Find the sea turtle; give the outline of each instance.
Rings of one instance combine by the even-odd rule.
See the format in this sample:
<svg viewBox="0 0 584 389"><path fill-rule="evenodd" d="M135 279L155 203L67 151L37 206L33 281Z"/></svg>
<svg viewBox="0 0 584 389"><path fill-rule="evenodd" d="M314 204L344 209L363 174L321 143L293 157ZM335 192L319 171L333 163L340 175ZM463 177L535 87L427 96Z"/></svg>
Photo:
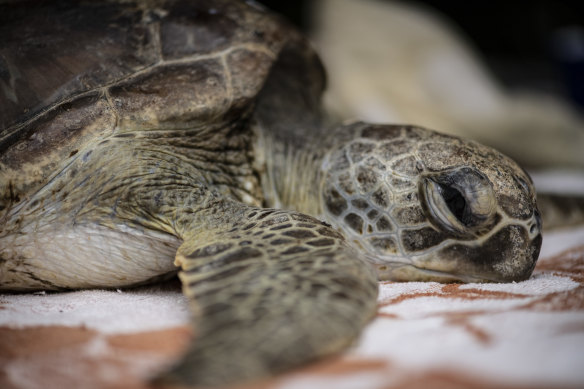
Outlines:
<svg viewBox="0 0 584 389"><path fill-rule="evenodd" d="M358 123L329 124L319 105L326 78L318 58L303 36L281 19L251 2L224 0L154 1L104 1L17 2L0 5L0 289L20 291L120 287L147 282L178 272L191 305L197 337L180 363L164 376L164 382L213 385L268 376L340 350L351 343L376 310L377 280L518 281L530 276L542 242L533 186L527 174L507 157L482 145L413 126Z"/></svg>

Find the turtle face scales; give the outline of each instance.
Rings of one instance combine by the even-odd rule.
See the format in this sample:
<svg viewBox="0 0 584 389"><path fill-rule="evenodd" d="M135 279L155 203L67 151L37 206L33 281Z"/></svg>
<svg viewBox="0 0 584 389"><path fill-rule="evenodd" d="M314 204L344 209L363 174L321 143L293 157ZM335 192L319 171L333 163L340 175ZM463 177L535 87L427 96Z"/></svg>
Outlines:
<svg viewBox="0 0 584 389"><path fill-rule="evenodd" d="M370 125L356 123L349 126L354 138L337 147L324 162L322 195L324 216L347 236L349 240L359 247L376 266L380 279L407 281L488 281L503 282L523 280L529 277L535 265L541 245L541 223L535 200L535 192L529 176L510 159L490 148L477 144L416 127Z"/></svg>

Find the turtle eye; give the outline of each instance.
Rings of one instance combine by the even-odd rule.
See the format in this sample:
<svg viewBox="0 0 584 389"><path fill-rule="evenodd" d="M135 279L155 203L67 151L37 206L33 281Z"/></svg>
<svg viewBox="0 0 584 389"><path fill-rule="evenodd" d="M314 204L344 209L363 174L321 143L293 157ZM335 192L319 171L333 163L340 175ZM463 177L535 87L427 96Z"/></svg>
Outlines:
<svg viewBox="0 0 584 389"><path fill-rule="evenodd" d="M467 202L463 195L460 191L453 187L438 183L437 182L437 187L438 191L441 195L446 205L449 210L459 222L466 225L468 222L468 217L465 218L465 214L467 210Z"/></svg>
<svg viewBox="0 0 584 389"><path fill-rule="evenodd" d="M445 229L458 234L465 234L467 231L466 223L464 223L465 213L467 206L467 202L463 195L460 191L449 185L437 182L431 179L425 179L422 188L422 195L425 200L424 202L425 208L431 219L434 223Z"/></svg>
<svg viewBox="0 0 584 389"><path fill-rule="evenodd" d="M419 188L423 207L430 220L437 226L460 235L468 235L481 228L495 217L496 211L496 199L491 184L481 173L469 168L463 168L458 170L430 175L423 177Z"/></svg>

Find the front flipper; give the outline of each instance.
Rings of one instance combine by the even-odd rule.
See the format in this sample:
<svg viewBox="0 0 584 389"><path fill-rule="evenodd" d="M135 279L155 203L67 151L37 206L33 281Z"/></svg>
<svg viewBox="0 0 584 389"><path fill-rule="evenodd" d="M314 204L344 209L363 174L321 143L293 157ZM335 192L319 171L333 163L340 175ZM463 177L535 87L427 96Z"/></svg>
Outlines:
<svg viewBox="0 0 584 389"><path fill-rule="evenodd" d="M246 207L235 219L228 222L213 221L213 230L197 234L197 238L187 239L177 252L176 261L182 268L180 276L185 294L190 298L195 322L196 339L180 364L162 378L162 382L184 385L211 386L259 379L293 368L315 359L338 352L352 343L376 310L377 280L375 273L357 251L348 246L341 235L325 224L311 217L297 213Z"/></svg>

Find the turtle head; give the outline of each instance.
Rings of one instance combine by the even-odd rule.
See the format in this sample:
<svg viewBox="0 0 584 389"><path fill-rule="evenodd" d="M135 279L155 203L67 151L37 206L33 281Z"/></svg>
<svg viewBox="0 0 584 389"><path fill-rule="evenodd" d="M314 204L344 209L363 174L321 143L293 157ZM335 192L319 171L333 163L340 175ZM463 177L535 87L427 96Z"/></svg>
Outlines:
<svg viewBox="0 0 584 389"><path fill-rule="evenodd" d="M349 134L323 161L322 206L324 217L335 226L374 263L382 280L422 281L507 282L528 279L535 265L541 245L541 221L537 208L533 185L527 173L513 161L495 150L473 142L411 126L372 125L363 123L354 123L343 128L343 134Z"/></svg>

